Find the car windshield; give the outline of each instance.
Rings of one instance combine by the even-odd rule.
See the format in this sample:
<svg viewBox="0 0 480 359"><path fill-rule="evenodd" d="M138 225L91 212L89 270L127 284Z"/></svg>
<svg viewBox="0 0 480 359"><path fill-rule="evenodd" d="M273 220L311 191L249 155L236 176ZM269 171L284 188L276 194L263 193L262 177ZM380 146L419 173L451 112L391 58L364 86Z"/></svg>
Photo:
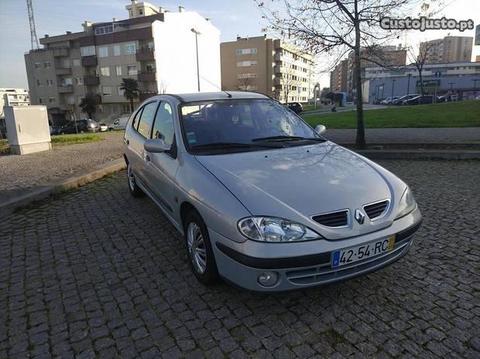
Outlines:
<svg viewBox="0 0 480 359"><path fill-rule="evenodd" d="M245 151L303 145L325 141L313 129L297 116L283 106L272 100L264 99L256 100L223 100L184 104L181 108L182 124L186 146L189 151L199 153L211 152L216 153L220 152Z"/></svg>

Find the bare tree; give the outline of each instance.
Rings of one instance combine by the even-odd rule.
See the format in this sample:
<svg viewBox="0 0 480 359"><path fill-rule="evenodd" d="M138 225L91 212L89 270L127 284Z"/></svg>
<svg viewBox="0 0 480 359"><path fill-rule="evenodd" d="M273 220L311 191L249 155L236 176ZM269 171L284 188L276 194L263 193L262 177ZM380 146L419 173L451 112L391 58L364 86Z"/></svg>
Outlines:
<svg viewBox="0 0 480 359"><path fill-rule="evenodd" d="M428 58L429 52L433 45L431 42L424 42L420 44L418 53L415 53L413 49L409 47L409 58L412 65L414 65L418 73L419 78L421 95L424 96L425 94L423 78L423 70Z"/></svg>
<svg viewBox="0 0 480 359"><path fill-rule="evenodd" d="M242 91L248 91L250 90L252 85L253 85L253 81L251 77L244 76L238 79L239 86L238 84L238 89Z"/></svg>
<svg viewBox="0 0 480 359"><path fill-rule="evenodd" d="M380 19L390 16L395 13L396 17L401 17L404 12L411 12L409 6L422 0L275 0L269 1L267 6L262 0L254 0L262 10L265 18L270 25L269 29L274 32L288 36L292 39L307 52L314 54L327 53L333 58L338 59L353 51L355 93L356 101L357 130L356 145L361 148L366 146L362 94L361 72L362 64L362 50L385 42L396 36L394 32L380 29Z"/></svg>

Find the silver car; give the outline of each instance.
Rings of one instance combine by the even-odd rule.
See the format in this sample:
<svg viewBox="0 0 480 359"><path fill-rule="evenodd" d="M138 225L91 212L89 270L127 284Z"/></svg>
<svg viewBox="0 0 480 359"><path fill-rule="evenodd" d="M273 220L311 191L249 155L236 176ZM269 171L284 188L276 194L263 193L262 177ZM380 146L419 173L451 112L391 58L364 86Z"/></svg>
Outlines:
<svg viewBox="0 0 480 359"><path fill-rule="evenodd" d="M124 137L129 189L133 196L148 195L183 236L192 270L199 281L209 285L220 278L241 287L257 291L278 291L302 288L334 282L370 272L392 263L407 253L422 219L420 211L408 186L393 174L371 161L322 137L325 127L319 126L314 130L299 117L276 101L260 94L239 92L221 92L178 95L161 95L148 99L130 117Z"/></svg>

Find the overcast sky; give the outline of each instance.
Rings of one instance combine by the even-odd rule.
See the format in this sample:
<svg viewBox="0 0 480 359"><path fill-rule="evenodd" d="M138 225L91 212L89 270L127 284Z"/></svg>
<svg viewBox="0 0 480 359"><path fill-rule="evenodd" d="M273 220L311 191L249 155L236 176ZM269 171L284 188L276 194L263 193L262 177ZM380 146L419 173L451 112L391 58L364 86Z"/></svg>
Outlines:
<svg viewBox="0 0 480 359"><path fill-rule="evenodd" d="M107 21L113 18L123 19L128 17L125 7L130 2L127 0L33 0L37 33L39 39L46 34L54 35L63 33L67 31L82 31L81 23L85 20L96 21ZM30 36L26 4L26 0L0 0L0 87L22 87L27 88L27 81L23 54L30 49ZM253 0L181 0L180 3L169 1L150 0L154 3L175 12L179 3L188 10L198 11L203 16L211 18L212 23L220 29L222 41L233 40L237 35L244 36L257 36L262 34L262 29L266 26L262 22L261 15ZM480 0L446 0L448 5L442 13L447 17L459 20L473 19L476 25L480 23ZM408 34L398 41L417 45L421 40L439 38L447 35L449 31L431 31L423 33L417 32ZM322 87L327 87L329 79L328 75L321 75L319 79ZM452 35L474 36L474 31L466 31L463 33L451 32ZM480 47L476 46L473 56L480 53ZM326 63L325 59L320 59L319 63Z"/></svg>

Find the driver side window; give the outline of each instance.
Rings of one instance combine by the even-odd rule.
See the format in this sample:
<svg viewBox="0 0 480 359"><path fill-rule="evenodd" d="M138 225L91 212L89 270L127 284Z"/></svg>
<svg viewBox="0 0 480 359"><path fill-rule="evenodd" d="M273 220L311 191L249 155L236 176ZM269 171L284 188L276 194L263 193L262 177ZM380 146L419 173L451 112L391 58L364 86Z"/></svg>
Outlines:
<svg viewBox="0 0 480 359"><path fill-rule="evenodd" d="M162 139L166 144L171 146L173 142L174 136L174 117L171 105L169 103L162 101L159 106L156 114L153 126L152 135L152 139Z"/></svg>

